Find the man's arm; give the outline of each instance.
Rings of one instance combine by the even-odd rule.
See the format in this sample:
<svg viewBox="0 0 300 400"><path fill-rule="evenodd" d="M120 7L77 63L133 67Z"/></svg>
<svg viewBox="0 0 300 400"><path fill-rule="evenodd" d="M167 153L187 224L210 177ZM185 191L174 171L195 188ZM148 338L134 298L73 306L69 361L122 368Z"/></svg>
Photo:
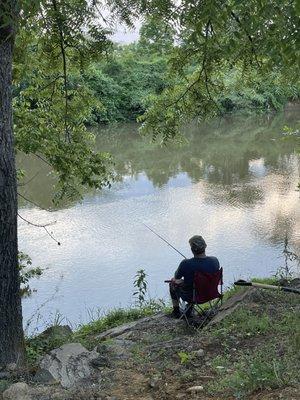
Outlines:
<svg viewBox="0 0 300 400"><path fill-rule="evenodd" d="M179 266L176 271L174 275L174 277L171 281L176 284L179 285L183 283L185 281L181 278L183 278L183 273L184 261L182 261L179 265Z"/></svg>

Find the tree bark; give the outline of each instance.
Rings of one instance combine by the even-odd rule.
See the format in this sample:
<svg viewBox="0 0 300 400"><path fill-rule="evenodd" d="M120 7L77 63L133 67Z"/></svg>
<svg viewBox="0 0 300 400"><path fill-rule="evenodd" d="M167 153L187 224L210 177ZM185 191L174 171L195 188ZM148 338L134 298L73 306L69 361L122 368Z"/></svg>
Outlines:
<svg viewBox="0 0 300 400"><path fill-rule="evenodd" d="M0 367L12 362L22 364L24 360L24 343L22 323L22 314L20 292L20 285L18 265L17 222L17 188L13 133L12 108L12 64L15 28L17 17L17 0L1 0L0 5Z"/></svg>

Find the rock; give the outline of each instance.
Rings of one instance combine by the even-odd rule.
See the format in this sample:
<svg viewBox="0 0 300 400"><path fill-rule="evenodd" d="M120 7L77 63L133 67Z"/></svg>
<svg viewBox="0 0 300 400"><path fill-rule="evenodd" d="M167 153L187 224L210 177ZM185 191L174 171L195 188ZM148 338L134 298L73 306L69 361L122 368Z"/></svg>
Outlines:
<svg viewBox="0 0 300 400"><path fill-rule="evenodd" d="M10 372L12 372L16 371L17 367L17 364L15 363L10 363L6 365L6 370Z"/></svg>
<svg viewBox="0 0 300 400"><path fill-rule="evenodd" d="M96 351L105 357L108 357L110 361L118 359L124 359L128 358L131 354L129 350L130 346L131 348L134 343L132 341L123 339L114 339L114 340L107 343L105 342L101 344L96 347Z"/></svg>
<svg viewBox="0 0 300 400"><path fill-rule="evenodd" d="M203 357L205 353L203 349L199 349L199 350L193 352L193 356L194 355L197 357Z"/></svg>
<svg viewBox="0 0 300 400"><path fill-rule="evenodd" d="M66 400L71 398L71 396L65 397L68 395L64 392L56 391L51 393L51 400Z"/></svg>
<svg viewBox="0 0 300 400"><path fill-rule="evenodd" d="M94 371L92 365L92 361L98 358L99 354L94 351L90 352L79 343L69 343L51 351L50 353L43 357L39 365L39 368L34 379L38 382L47 383L53 383L58 382L65 388L70 388L77 382L82 379L89 378Z"/></svg>
<svg viewBox="0 0 300 400"><path fill-rule="evenodd" d="M203 386L194 386L189 388L188 387L187 392L192 393L196 393L202 391L204 389Z"/></svg>
<svg viewBox="0 0 300 400"><path fill-rule="evenodd" d="M291 281L290 285L293 287L298 288L300 289L300 278L295 278Z"/></svg>
<svg viewBox="0 0 300 400"><path fill-rule="evenodd" d="M2 393L3 400L32 400L32 398L29 393L30 392L30 388L29 387L26 383L22 382L19 382L12 385L6 390Z"/></svg>
<svg viewBox="0 0 300 400"><path fill-rule="evenodd" d="M161 382L161 377L159 375L156 375L152 376L149 380L149 385L151 388L155 388L158 387L160 380Z"/></svg>
<svg viewBox="0 0 300 400"><path fill-rule="evenodd" d="M186 394L184 393L180 393L178 394L177 394L175 398L178 399L186 399Z"/></svg>
<svg viewBox="0 0 300 400"><path fill-rule="evenodd" d="M211 326L212 327L220 323L221 321L229 316L239 307L247 300L257 293L257 289L253 287L247 287L246 289L242 291L242 290L238 292L227 300L227 301L223 303L219 310L219 311L210 322L206 325L207 327Z"/></svg>
<svg viewBox="0 0 300 400"><path fill-rule="evenodd" d="M58 339L60 340L65 338L69 338L72 334L73 333L71 328L67 325L55 325L48 328L39 335L38 336L39 338L53 340Z"/></svg>
<svg viewBox="0 0 300 400"><path fill-rule="evenodd" d="M124 334L130 331L139 330L148 329L149 327L149 323L164 318L163 314L160 313L149 317L142 318L132 322L110 329L96 336L96 339L100 340L104 340L121 336L124 338Z"/></svg>
<svg viewBox="0 0 300 400"><path fill-rule="evenodd" d="M7 371L1 371L0 374L0 380L3 379L9 379L11 377L11 373Z"/></svg>
<svg viewBox="0 0 300 400"><path fill-rule="evenodd" d="M105 356L99 355L98 357L92 360L91 360L90 364L94 367L96 368L105 367L110 367L111 365L110 359L109 358Z"/></svg>
<svg viewBox="0 0 300 400"><path fill-rule="evenodd" d="M52 384L56 384L60 382L56 380L53 375L50 371L44 368L39 368L35 376L35 381L39 382L40 383L44 383L49 385Z"/></svg>
<svg viewBox="0 0 300 400"><path fill-rule="evenodd" d="M140 320L137 320L124 325L119 326L115 328L110 329L96 336L96 339L100 340L104 340L109 338L113 338L122 335L137 326L140 322Z"/></svg>

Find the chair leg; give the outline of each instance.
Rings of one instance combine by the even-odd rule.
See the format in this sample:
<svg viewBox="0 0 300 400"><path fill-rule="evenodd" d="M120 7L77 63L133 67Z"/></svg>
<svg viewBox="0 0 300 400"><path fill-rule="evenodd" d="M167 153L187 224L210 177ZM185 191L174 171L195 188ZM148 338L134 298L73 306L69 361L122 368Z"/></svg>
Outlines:
<svg viewBox="0 0 300 400"><path fill-rule="evenodd" d="M191 325L189 321L190 312L191 312L193 308L193 304L189 303L188 303L187 307L183 310L182 309L182 314L179 319L183 319L184 318L187 325L187 326L191 327Z"/></svg>
<svg viewBox="0 0 300 400"><path fill-rule="evenodd" d="M208 310L204 310L199 306L200 311L201 309L202 314L200 314L199 310L197 310L199 315L202 315L202 318L197 328L197 330L199 330L203 328L218 312L221 305L222 304L221 299L219 299L213 304L210 300L209 305L210 303L210 307Z"/></svg>

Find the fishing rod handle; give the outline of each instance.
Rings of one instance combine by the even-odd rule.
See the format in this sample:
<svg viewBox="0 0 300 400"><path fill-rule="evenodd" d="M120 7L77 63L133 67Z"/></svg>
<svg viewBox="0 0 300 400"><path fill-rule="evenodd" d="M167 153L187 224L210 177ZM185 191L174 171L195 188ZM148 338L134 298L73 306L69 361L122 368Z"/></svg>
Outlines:
<svg viewBox="0 0 300 400"><path fill-rule="evenodd" d="M252 286L252 283L244 280L239 280L235 282L234 281L234 285L245 286Z"/></svg>

